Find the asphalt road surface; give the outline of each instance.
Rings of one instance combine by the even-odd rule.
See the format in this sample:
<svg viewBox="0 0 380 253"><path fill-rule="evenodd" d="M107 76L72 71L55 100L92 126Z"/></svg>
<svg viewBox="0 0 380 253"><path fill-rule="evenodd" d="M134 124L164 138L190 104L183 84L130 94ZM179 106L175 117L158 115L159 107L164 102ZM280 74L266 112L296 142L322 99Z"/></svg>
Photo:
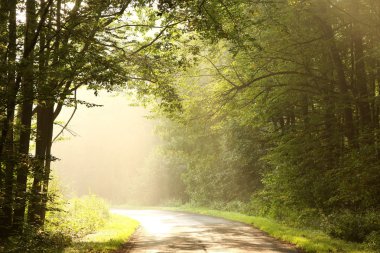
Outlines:
<svg viewBox="0 0 380 253"><path fill-rule="evenodd" d="M141 253L182 252L259 252L267 253L280 252L286 253L298 252L293 246L282 243L268 236L264 233L248 225L219 218L182 212L178 212L157 210L129 210L115 209L111 212L119 214L126 215L140 222L140 227L125 248L119 252Z"/></svg>

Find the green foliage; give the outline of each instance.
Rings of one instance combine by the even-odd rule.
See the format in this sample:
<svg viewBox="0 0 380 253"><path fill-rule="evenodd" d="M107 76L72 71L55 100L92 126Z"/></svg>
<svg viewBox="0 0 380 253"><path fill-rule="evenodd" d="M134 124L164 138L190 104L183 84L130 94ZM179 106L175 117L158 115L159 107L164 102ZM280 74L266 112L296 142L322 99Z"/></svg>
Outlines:
<svg viewBox="0 0 380 253"><path fill-rule="evenodd" d="M370 236L376 245L375 236L380 228L378 223L380 186L379 133L380 120L378 104L380 76L372 70L377 68L380 36L373 25L378 25L379 4L372 1L255 1L172 1L160 1L163 7L178 10L179 15L190 12L191 28L198 32L199 58L196 65L176 74L183 112L176 120L161 127L165 159L176 159L180 161L182 177L190 202L223 210L230 202L243 201L249 206L247 213L263 215L294 226L319 228L336 237L348 240L362 242Z"/></svg>
<svg viewBox="0 0 380 253"><path fill-rule="evenodd" d="M227 203L223 201L213 201L206 204L208 208L215 210L225 211L230 212L238 212L244 214L246 214L250 212L250 206L246 203L241 201L235 200L236 201L227 202ZM169 207L177 207L181 208L190 209L199 207L203 206L201 205L203 204L195 201L191 201L181 206L176 206L166 205Z"/></svg>
<svg viewBox="0 0 380 253"><path fill-rule="evenodd" d="M61 197L55 197L54 201L49 203L49 209L52 211L47 212L46 222L43 229L33 226L26 226L23 234L12 236L8 238L4 241L5 246L4 251L7 252L57 252L70 245L76 240L88 234L96 231L100 229L106 224L110 217L108 206L104 200L94 195L90 195L79 198L74 198L67 201Z"/></svg>
<svg viewBox="0 0 380 253"><path fill-rule="evenodd" d="M61 207L63 209L61 210L53 212L48 212L47 217L46 232L51 232L53 233L60 232L73 238L79 238L85 235L94 232L103 226L110 217L108 204L102 199L94 195L82 196L84 197L71 199Z"/></svg>
<svg viewBox="0 0 380 253"><path fill-rule="evenodd" d="M0 6L1 19L0 24L0 108L0 218L1 236L5 237L11 232L20 233L26 223L43 225L46 209L51 164L55 159L51 152L51 147L56 137L53 136L54 120L64 107L76 107L80 103L92 108L97 105L83 101L77 100L76 92L78 88L85 87L97 94L99 90L127 90L138 98L142 104L152 103L158 106L162 112L171 113L180 111L181 105L176 90L172 84L175 79L173 75L179 70L185 69L193 60L180 51L189 40L181 23L160 12L151 1L122 1L118 0L104 1L96 0L92 1L43 1L27 0L25 1L1 1ZM83 230L81 224L73 229L77 231ZM29 178L34 182L30 185L27 184ZM15 17L21 13L25 18ZM58 136L68 128L64 127Z"/></svg>
<svg viewBox="0 0 380 253"><path fill-rule="evenodd" d="M81 239L74 242L68 247L63 251L68 253L75 252L112 252L120 248L124 244L128 241L137 228L139 224L138 222L125 216L113 214L111 214L110 218L101 229L99 229L94 233L88 235Z"/></svg>
<svg viewBox="0 0 380 253"><path fill-rule="evenodd" d="M157 130L163 141L162 149L162 156L167 162L166 166L170 168L171 174L178 175L179 172L182 176L177 178L182 180L186 186L185 192L191 200L205 204L215 202L227 202L235 200L248 200L251 193L256 189L261 187L260 176L263 165L259 159L265 145L262 135L257 128L246 124L227 110L218 111L214 107L221 98L219 93L225 88L225 84L220 82L221 77L217 75L217 71L213 69L209 56L200 57L198 66L190 68L178 75L178 87L179 93L182 98L183 113L171 122L163 120ZM227 54L225 46L222 42L219 46L206 48L208 53L217 57ZM222 57L221 61L231 61ZM256 144L262 142L261 146Z"/></svg>
<svg viewBox="0 0 380 253"><path fill-rule="evenodd" d="M37 228L30 226L25 228L23 235L16 235L8 237L7 239L1 240L0 252L33 252L37 253L42 252L59 252L65 247L72 243L72 239L70 236L63 233L59 231L51 232L44 232Z"/></svg>
<svg viewBox="0 0 380 253"><path fill-rule="evenodd" d="M342 210L340 211L329 215L326 219L324 228L325 228L327 233L331 234L332 236L345 239L345 240L362 242L365 241L372 241L375 247L377 241L376 237L380 230L380 214L374 210L367 210L366 212L354 213L350 210Z"/></svg>
<svg viewBox="0 0 380 253"><path fill-rule="evenodd" d="M369 248L375 249L376 252L380 252L380 233L378 232L371 232L366 238L366 239L365 243L367 244Z"/></svg>
<svg viewBox="0 0 380 253"><path fill-rule="evenodd" d="M329 0L309 1L260 1L242 0L230 1L218 0L202 1L163 0L159 1L91 1L72 10L56 11L60 6L55 5L48 8L49 21L34 47L36 55L25 59L21 51L15 52L22 57L17 62L22 87L26 87L30 78L30 95L7 88L1 89L1 106L8 113L0 115L1 127L10 126L10 132L2 131L0 155L13 148L13 142L28 126L20 126L13 137L13 128L15 106L4 98L11 97L17 102L25 97L36 98L38 110L49 104L51 111L59 105L76 106L75 89L84 85L96 92L100 89L110 90L127 87L145 105L150 104L158 117L164 116L172 120L163 120L158 129L162 142L159 158L140 172L148 179L130 191L138 192L147 185L159 185L160 191L142 193L141 200L148 203L177 199L225 210L237 210L270 217L287 224L320 228L337 237L354 241L367 241L369 245L378 245L380 193L380 86L379 61L380 43L379 25L380 3L372 0L348 1ZM99 228L107 216L99 203L97 210L88 210L81 201L73 202L65 211L73 214L72 225L62 229L73 236L79 236ZM13 165L2 159L0 163L0 200L12 208ZM31 200L39 198L39 188L48 189L48 165L43 165L41 173L33 174L36 184ZM12 45L7 39L3 13L0 50L7 62L6 48ZM47 215L53 224L66 219L64 212L56 217ZM12 209L5 207L0 212L11 223ZM17 27L17 41L24 42L21 31L34 25ZM296 234L294 240L308 245L310 240ZM4 71L10 76L14 75L11 64ZM29 115L22 115L31 119L33 105L29 102ZM317 251L329 250L327 246L321 246ZM6 84L6 77L1 75L0 82ZM50 22L61 17L63 22ZM88 225L89 221L98 219L94 224ZM30 205L31 214L37 209ZM50 143L47 139L36 143ZM340 251L339 245L331 250ZM30 137L20 144L30 142Z"/></svg>

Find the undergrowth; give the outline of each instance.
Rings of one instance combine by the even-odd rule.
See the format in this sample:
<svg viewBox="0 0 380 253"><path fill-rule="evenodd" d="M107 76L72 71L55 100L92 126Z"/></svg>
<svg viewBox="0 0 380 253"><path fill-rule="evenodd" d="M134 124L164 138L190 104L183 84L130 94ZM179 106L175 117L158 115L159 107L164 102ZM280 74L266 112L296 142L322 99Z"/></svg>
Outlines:
<svg viewBox="0 0 380 253"><path fill-rule="evenodd" d="M108 206L104 200L94 195L90 195L79 198L74 198L67 201L60 197L49 203L49 210L46 215L46 221L43 228L38 228L31 226L25 226L23 234L14 235L9 237L2 242L1 241L0 252L61 252L66 247L70 245L76 240L88 234L96 231L104 226L110 217Z"/></svg>

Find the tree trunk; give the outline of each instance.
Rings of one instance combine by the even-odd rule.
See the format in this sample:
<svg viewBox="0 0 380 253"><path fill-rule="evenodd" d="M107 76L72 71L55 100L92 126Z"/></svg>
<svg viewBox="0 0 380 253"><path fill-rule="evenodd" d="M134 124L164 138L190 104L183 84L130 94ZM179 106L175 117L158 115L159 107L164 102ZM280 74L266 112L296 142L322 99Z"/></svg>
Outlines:
<svg viewBox="0 0 380 253"><path fill-rule="evenodd" d="M355 20L353 22L352 38L354 47L354 60L353 64L355 67L355 85L358 92L358 96L357 101L361 128L366 136L364 143L373 143L373 136L370 136L372 131L372 127L371 110L369 101L369 97L366 68L365 63L364 47L363 42L363 37L360 24ZM358 1L353 1L353 14L357 14L355 15L358 16L360 10L360 6Z"/></svg>
<svg viewBox="0 0 380 253"><path fill-rule="evenodd" d="M48 143L47 138L47 130L48 126L47 117L48 112L46 104L40 103L37 108L37 126L36 147L35 156L36 162L34 167L33 182L31 193L30 203L28 211L28 222L36 226L42 226L43 222L41 215L41 209L43 192L42 185L44 174L45 159L46 149Z"/></svg>
<svg viewBox="0 0 380 253"><path fill-rule="evenodd" d="M14 182L14 172L16 156L14 146L14 115L16 103L16 95L17 91L16 84L16 42L16 1L8 1L7 11L9 12L8 19L8 49L6 66L7 70L6 103L6 120L2 134L5 134L5 142L1 151L3 160L5 165L4 186L4 198L1 223L5 227L1 230L7 234L10 230L13 222Z"/></svg>
<svg viewBox="0 0 380 253"><path fill-rule="evenodd" d="M46 211L46 207L48 199L48 189L50 174L51 152L54 117L54 102L55 100L53 94L57 85L54 76L51 81L47 82L47 79L40 80L38 89L39 101L39 107L37 111L37 129L36 152L36 157L38 164L35 170L32 189L33 197L28 215L30 222L38 226L42 226L44 224ZM58 65L59 55L59 49L61 37L60 35L61 25L61 0L58 0L56 4L56 32L54 47L52 66ZM44 65L41 60L40 64Z"/></svg>
<svg viewBox="0 0 380 253"><path fill-rule="evenodd" d="M45 217L47 209L48 195L49 179L50 181L51 164L52 160L53 160L51 152L52 144L53 133L54 121L54 108L53 104L49 104L51 105L47 108L47 121L46 119L47 125L47 131L46 135L47 141L46 146L45 161L45 165L43 179L43 187L42 185L43 193L40 214L39 214L43 222L45 221Z"/></svg>
<svg viewBox="0 0 380 253"><path fill-rule="evenodd" d="M358 147L358 145L355 126L354 125L352 105L349 90L347 83L345 74L344 67L340 54L334 38L334 33L330 25L322 18L317 16L317 19L327 41L329 53L333 64L336 75L338 87L340 93L341 101L343 107L344 123L344 132L350 147Z"/></svg>
<svg viewBox="0 0 380 253"><path fill-rule="evenodd" d="M0 115L2 119L0 123L1 132L0 143L0 237L5 236L7 228L6 225L6 202L4 198L6 197L6 190L5 175L4 166L5 168L3 149L5 145L8 128L6 110L7 112L7 102L4 103L0 103ZM0 3L0 83L3 84L7 83L7 50L5 49L8 44L8 39L7 35L8 31L8 13L9 15L8 5L6 0L1 0ZM1 97L6 102L7 93L6 91L0 93Z"/></svg>
<svg viewBox="0 0 380 253"><path fill-rule="evenodd" d="M7 74L8 74L7 55L7 45L9 48L9 35L8 30L9 18L9 8L7 0L1 0L0 3L0 84L6 84L8 79ZM7 106L6 102L7 96L6 91L0 93L0 94L4 100L4 103L0 103L0 112L3 119L0 123L1 132L0 143L0 162L2 162L3 149L5 144L7 133L7 119L6 114ZM2 189L3 177L2 169L0 166L0 189ZM1 202L1 196L0 199Z"/></svg>
<svg viewBox="0 0 380 253"><path fill-rule="evenodd" d="M26 0L26 26L24 44L24 54L28 49L30 52L25 59L25 64L21 70L22 72L22 99L20 120L21 126L19 142L19 153L24 162L20 163L17 169L16 190L16 197L18 201L17 205L15 206L14 217L14 229L21 231L23 226L26 206L26 198L27 180L29 164L29 146L31 134L31 125L34 94L34 72L33 68L34 56L34 46L31 48L35 34L36 24L36 4L35 0Z"/></svg>

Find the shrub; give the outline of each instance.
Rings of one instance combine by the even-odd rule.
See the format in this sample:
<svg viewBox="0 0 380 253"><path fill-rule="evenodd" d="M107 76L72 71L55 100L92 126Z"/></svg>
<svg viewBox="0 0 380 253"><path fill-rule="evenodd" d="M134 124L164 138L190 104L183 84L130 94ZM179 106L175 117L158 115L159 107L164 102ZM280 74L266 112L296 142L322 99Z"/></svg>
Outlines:
<svg viewBox="0 0 380 253"><path fill-rule="evenodd" d="M243 213L247 213L249 208L249 205L241 201L237 200L236 200L226 203L226 205L222 208L226 211L229 211Z"/></svg>
<svg viewBox="0 0 380 253"><path fill-rule="evenodd" d="M0 252L59 252L64 248L70 245L74 239L82 237L102 227L109 218L109 212L107 203L102 199L93 195L67 200L63 197L60 190L53 180L49 193L49 199L46 216L46 220L43 228L37 228L30 225L26 225L22 234L12 236L0 241Z"/></svg>
<svg viewBox="0 0 380 253"><path fill-rule="evenodd" d="M32 226L26 226L24 229L24 233L20 235L16 235L9 237L3 242L0 243L4 245L4 249L0 247L0 252L34 252L38 253L43 252L59 252L65 247L71 244L73 238L59 231L49 232L43 231Z"/></svg>
<svg viewBox="0 0 380 253"><path fill-rule="evenodd" d="M77 238L93 232L103 226L109 217L109 209L107 203L102 199L93 195L89 195L79 198L74 198L70 200L64 205L60 211L55 211L47 213L47 218L46 231L51 232L55 232L59 231L72 237Z"/></svg>
<svg viewBox="0 0 380 253"><path fill-rule="evenodd" d="M373 231L367 236L365 241L369 248L374 249L377 251L375 252L380 252L380 231Z"/></svg>
<svg viewBox="0 0 380 253"><path fill-rule="evenodd" d="M375 211L369 211L356 213L352 211L348 210L338 211L327 216L324 223L324 228L327 233L335 237L350 241L358 242L362 242L366 240L366 238L370 241L369 243L375 244L379 242L376 237L380 234L380 213Z"/></svg>

